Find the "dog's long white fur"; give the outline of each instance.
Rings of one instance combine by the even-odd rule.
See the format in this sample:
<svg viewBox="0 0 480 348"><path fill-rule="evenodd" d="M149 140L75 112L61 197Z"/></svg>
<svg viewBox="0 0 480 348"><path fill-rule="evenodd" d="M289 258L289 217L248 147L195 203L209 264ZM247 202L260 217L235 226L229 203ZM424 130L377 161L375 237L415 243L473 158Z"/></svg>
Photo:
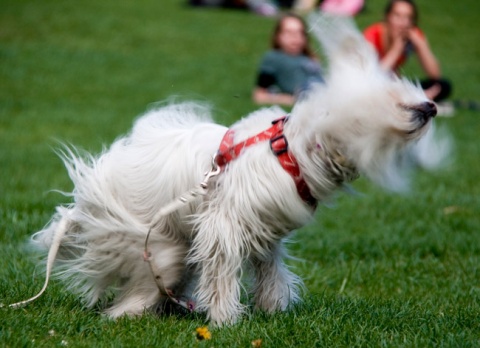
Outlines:
<svg viewBox="0 0 480 348"><path fill-rule="evenodd" d="M113 318L126 314L140 315L146 309L156 307L165 300L159 291L148 267L142 259L143 244L148 230L159 210L182 193L198 184L210 167L212 154L217 150L226 128L213 122L208 108L195 103L166 105L150 111L137 120L130 134L119 139L99 156L79 155L73 150L66 150L63 158L75 187L73 192L74 204L59 208L52 222L33 236L33 242L55 254L57 240L61 239L57 257L57 275L90 306L114 294L114 303L105 311ZM165 286L182 296L195 298L197 310L202 311L216 324L234 323L246 307L240 301L242 289L242 271L252 273L251 291L256 308L271 312L284 309L300 299L301 280L282 261L287 255L284 243L292 231L312 221L313 211L299 196L292 178L282 168L266 141L247 148L213 183L206 194L155 223L149 243L156 269L160 269ZM407 184L402 171L414 160L420 162L416 143L428 130L431 122L423 123L405 106L415 106L428 101L420 88L406 80L393 77L382 71L373 52L351 25L339 23L321 24L317 21L314 32L325 45L330 61L330 72L326 78L326 85L319 85L295 105L284 130L289 146L314 197L321 202L327 199L335 189L356 177L357 171L379 184L393 190L403 189ZM271 107L254 112L233 125L236 143L262 131L275 119L286 114L281 108ZM431 148L440 160L446 149L435 145L435 137L430 137L422 143L422 149ZM334 43L324 38L334 30Z"/></svg>

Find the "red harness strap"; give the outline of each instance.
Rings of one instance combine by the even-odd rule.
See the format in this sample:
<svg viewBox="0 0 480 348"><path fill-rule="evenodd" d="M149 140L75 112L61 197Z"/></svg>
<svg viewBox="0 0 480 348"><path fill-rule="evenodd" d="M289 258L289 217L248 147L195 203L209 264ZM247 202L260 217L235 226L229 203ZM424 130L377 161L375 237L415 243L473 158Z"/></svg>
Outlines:
<svg viewBox="0 0 480 348"><path fill-rule="evenodd" d="M290 174L296 185L298 193L303 200L314 209L317 207L317 201L312 195L306 183L301 174L299 165L292 153L288 151L288 141L283 133L284 125L288 118L282 117L272 122L272 126L266 130L237 144L233 145L234 132L231 128L227 131L223 138L216 156L216 162L222 169L231 161L237 158L246 147L250 146L263 141L269 141L271 149L274 154L278 159L285 171Z"/></svg>

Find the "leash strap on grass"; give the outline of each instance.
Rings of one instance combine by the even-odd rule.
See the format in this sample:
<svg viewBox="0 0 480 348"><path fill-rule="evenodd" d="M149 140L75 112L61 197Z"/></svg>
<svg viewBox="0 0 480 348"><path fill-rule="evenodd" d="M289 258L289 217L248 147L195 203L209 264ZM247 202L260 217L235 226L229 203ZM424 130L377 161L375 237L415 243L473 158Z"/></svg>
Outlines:
<svg viewBox="0 0 480 348"><path fill-rule="evenodd" d="M41 296L47 288L49 280L55 259L62 240L65 234L67 229L67 225L68 221L64 218L62 218L54 234L51 246L50 246L47 259L46 271L46 275L44 284L41 290L34 296L26 300L11 304L8 306L14 308L18 308L23 306L35 300Z"/></svg>

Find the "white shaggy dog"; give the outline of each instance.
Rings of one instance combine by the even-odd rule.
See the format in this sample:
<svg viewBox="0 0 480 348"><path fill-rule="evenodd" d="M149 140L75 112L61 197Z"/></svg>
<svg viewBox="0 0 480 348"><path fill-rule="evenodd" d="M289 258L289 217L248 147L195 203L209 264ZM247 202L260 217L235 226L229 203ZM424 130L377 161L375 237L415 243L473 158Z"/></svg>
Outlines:
<svg viewBox="0 0 480 348"><path fill-rule="evenodd" d="M342 22L314 25L314 32L321 40L330 59L330 71L325 84L316 87L295 105L287 121L280 120L266 133L274 121L286 114L279 108L262 109L235 123L225 139L226 128L211 121L208 109L193 103L169 105L151 111L137 120L130 134L118 140L100 156L78 156L76 151L67 151L64 159L75 188L72 194L75 203L58 208L52 223L33 237L35 243L50 250L50 262L55 258L58 275L91 306L101 300L114 300L105 313L114 318L126 314L140 315L145 309L156 308L170 298L181 303L186 297L215 324L230 324L238 320L245 307L240 303L243 269L252 273L251 291L256 308L270 312L284 310L299 298L300 279L290 271L282 261L286 254L283 242L292 231L311 222L317 201L322 202L336 189L361 174L390 189L400 189L405 186L404 167L415 158L415 144L427 131L436 112L435 105L427 99L419 87L405 80L385 74L379 66L375 54L352 25ZM209 180L206 195L190 198L170 213L158 216L160 210L203 180L205 172L212 168L212 155L219 150L223 138L224 151L219 155L220 173ZM433 152L443 150L429 137L432 146ZM147 262L141 258L145 249ZM259 134L258 139L244 140Z"/></svg>

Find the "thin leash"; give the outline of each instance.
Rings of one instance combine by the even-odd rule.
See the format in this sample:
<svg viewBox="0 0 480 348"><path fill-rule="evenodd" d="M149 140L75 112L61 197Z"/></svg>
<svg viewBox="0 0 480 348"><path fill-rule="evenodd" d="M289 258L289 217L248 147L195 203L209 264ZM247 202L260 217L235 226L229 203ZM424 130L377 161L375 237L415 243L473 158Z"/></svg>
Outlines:
<svg viewBox="0 0 480 348"><path fill-rule="evenodd" d="M50 246L47 258L46 270L46 274L44 284L41 290L34 296L26 300L11 304L8 305L8 307L17 308L21 307L35 300L41 296L45 291L48 285L51 273L56 256L61 243L61 241L65 234L67 229L67 222L64 220L60 220L57 232L54 235L51 246ZM0 304L0 307L4 306Z"/></svg>
<svg viewBox="0 0 480 348"><path fill-rule="evenodd" d="M153 259L152 254L149 250L148 245L150 236L153 229L162 217L166 216L178 210L184 206L192 202L200 196L205 196L208 191L208 183L210 179L220 174L221 168L217 163L217 155L214 155L212 161L212 167L209 172L206 173L203 181L196 187L183 194L160 209L158 213L154 216L153 221L146 236L143 257L145 262L148 262L151 271L158 288L161 294L169 298L175 303L190 311L194 311L195 307L193 300L186 300L183 298L176 297L173 291L165 286L162 278L160 269L155 263Z"/></svg>

